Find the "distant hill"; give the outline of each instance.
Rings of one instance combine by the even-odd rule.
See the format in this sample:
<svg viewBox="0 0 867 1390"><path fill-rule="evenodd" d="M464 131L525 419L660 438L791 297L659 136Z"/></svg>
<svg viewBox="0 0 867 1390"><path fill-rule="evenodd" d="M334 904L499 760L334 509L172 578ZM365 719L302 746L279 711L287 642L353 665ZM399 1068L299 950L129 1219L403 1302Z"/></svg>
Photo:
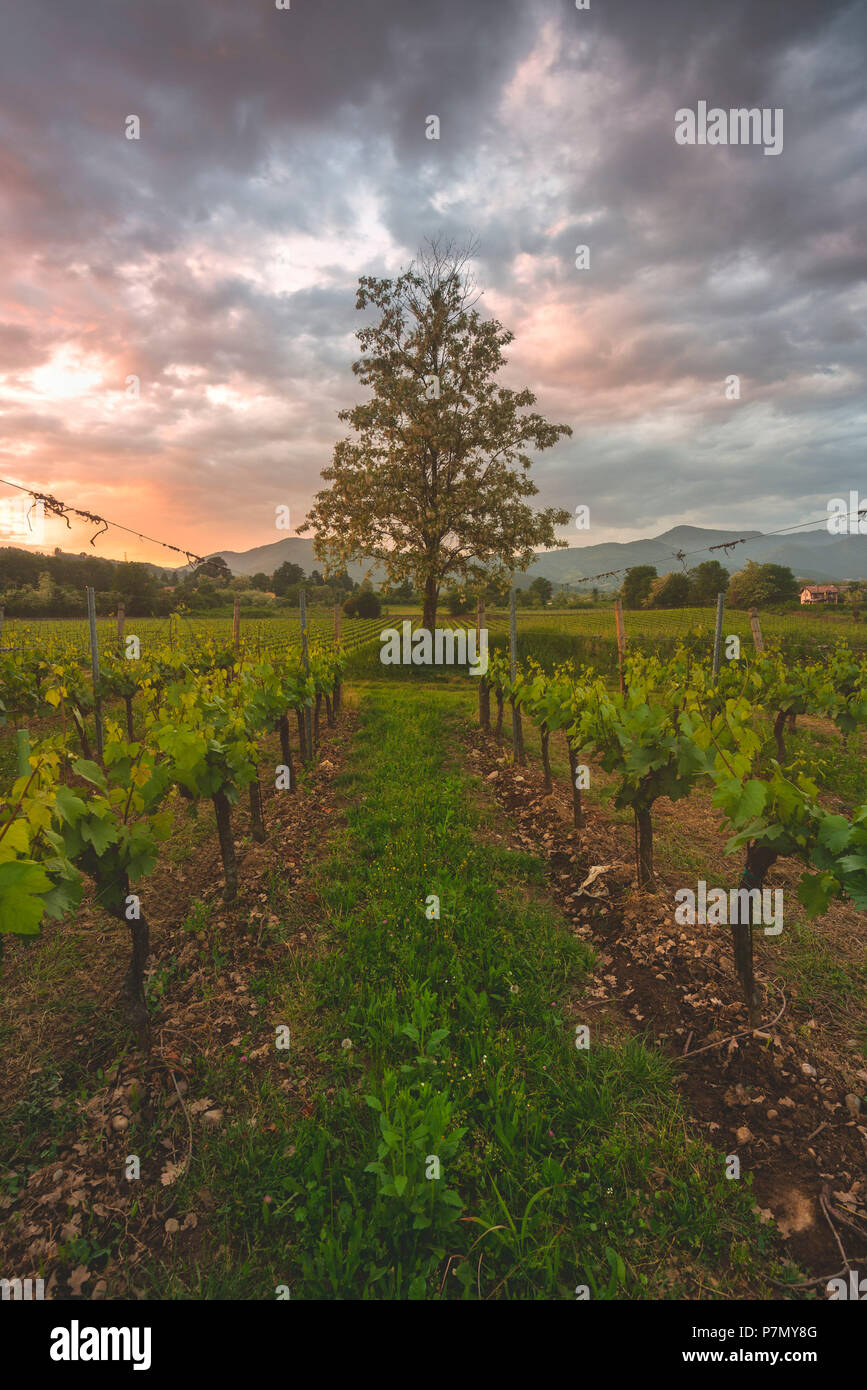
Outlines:
<svg viewBox="0 0 867 1390"><path fill-rule="evenodd" d="M708 559L717 558L731 573L743 568L748 559L790 566L797 578L823 582L867 577L867 535L834 536L823 529L806 533L780 536L766 535L759 531L720 531L690 526L678 526L654 538L623 543L605 543L540 553L528 571L516 581L524 588L541 575L556 584L577 585L583 578L633 565L654 565L660 575L682 567L676 556L677 551L686 552L685 567L691 568ZM711 553L689 553L744 538L750 541L729 551L716 550ZM623 576L618 575L606 580L594 580L593 585L601 589L619 587Z"/></svg>
<svg viewBox="0 0 867 1390"><path fill-rule="evenodd" d="M257 573L271 574L286 561L300 565L308 577L315 568L323 572L323 563L315 559L312 540L299 537L288 537L283 539L242 552L227 550L209 552L208 559L220 554L234 575L252 576ZM346 569L353 580L359 582L364 578L367 568L364 563L350 562Z"/></svg>
<svg viewBox="0 0 867 1390"><path fill-rule="evenodd" d="M655 565L659 575L681 567L676 552L687 552L686 567L692 568L706 559L717 558L731 573L742 568L748 559L790 566L797 578L823 582L867 577L867 535L833 536L824 529L775 537L756 530L743 531L719 530L683 525L671 529L657 537L621 543L608 542L540 553L527 571L517 577L518 587L527 587L534 578L543 576L556 585L578 585L581 580L602 572L643 564ZM218 552L235 575L271 574L286 560L300 565L307 574L323 565L314 558L312 540L290 537L242 552L227 550ZM352 580L361 581L368 567L363 563L351 562L347 568ZM705 553L708 547L744 539L750 540L728 552L721 550ZM618 587L623 576L617 575L609 579L591 581L601 589Z"/></svg>

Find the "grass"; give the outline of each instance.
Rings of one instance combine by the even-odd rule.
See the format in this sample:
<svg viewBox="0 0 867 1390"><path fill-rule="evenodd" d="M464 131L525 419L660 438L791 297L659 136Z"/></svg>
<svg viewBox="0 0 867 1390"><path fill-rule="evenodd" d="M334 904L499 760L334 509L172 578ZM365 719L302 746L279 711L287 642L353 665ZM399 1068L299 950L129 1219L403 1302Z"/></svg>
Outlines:
<svg viewBox="0 0 867 1390"><path fill-rule="evenodd" d="M215 1058L200 1060L194 1088L224 1099L227 1127L197 1137L192 1171L175 1190L176 1210L195 1210L208 1191L208 1243L197 1256L151 1262L140 1278L148 1295L164 1298L271 1298L283 1287L296 1299L574 1298L580 1285L594 1298L682 1298L705 1294L768 1296L772 1236L756 1216L747 1184L726 1181L722 1156L690 1137L663 1058L638 1040L576 1048L581 992L591 958L542 892L540 861L491 842L496 821L478 782L461 772L449 753L472 697L459 689L372 688L366 694L351 770L343 777L347 822L311 875L321 903L316 951L295 953L250 986L272 1020ZM296 895L279 906L287 934L299 925ZM275 1022L291 1026L291 1051L273 1048ZM269 1055L255 1064L249 1053L270 1040Z"/></svg>

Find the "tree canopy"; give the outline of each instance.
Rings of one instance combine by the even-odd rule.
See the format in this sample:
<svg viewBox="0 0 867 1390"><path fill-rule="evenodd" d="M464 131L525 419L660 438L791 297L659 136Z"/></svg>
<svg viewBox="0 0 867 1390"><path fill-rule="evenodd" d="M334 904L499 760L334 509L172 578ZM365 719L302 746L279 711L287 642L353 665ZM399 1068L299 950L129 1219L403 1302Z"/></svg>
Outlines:
<svg viewBox="0 0 867 1390"><path fill-rule="evenodd" d="M773 564L762 564L749 560L744 568L732 576L727 596L730 607L741 609L790 601L798 597L799 587L792 571L789 567Z"/></svg>
<svg viewBox="0 0 867 1390"><path fill-rule="evenodd" d="M563 546L554 529L572 519L563 509L533 510L526 501L539 491L530 478L529 448L548 449L571 430L529 410L536 398L528 389L513 392L493 380L505 362L503 350L514 338L496 319L483 319L475 307L474 288L467 266L474 250L431 241L407 270L395 279L360 278L356 308L378 310L378 321L357 331L362 353L352 370L372 393L367 401L339 413L355 434L336 443L331 464L321 475L330 486L319 493L301 532L313 528L315 555L329 566L343 568L349 559L378 561L392 585L411 580L424 597L424 626L434 627L440 588L448 581L483 584L529 567L537 547Z"/></svg>

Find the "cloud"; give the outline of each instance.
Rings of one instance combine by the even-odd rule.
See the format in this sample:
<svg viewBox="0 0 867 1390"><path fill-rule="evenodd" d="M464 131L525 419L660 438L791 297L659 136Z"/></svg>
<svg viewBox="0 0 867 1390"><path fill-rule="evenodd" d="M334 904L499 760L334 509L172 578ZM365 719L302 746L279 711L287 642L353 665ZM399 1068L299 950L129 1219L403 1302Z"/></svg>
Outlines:
<svg viewBox="0 0 867 1390"><path fill-rule="evenodd" d="M864 167L866 14L864 5L794 0L784 7L744 0L715 10L684 0L592 7L506 0L297 4L287 12L217 0L122 5L113 0L81 0L73 7L34 0L7 15L0 64L0 216L0 461L5 474L125 521L131 504L145 532L205 551L273 540L273 505L286 500L300 522L343 427L336 412L360 397L353 362L357 276L399 273L426 235L477 236L481 312L496 314L515 334L503 380L535 390L541 411L575 429L535 469L542 505L589 503L595 527L581 540L624 539L675 523L771 527L811 515L817 496L858 486L863 405L867 184ZM675 110L698 102L784 108L784 153L770 160L756 147L680 147L673 140ZM141 117L141 140L123 138L127 115ZM440 116L441 140L425 140L427 115ZM741 377L741 400L724 399L729 374ZM590 245L590 270L575 269L577 245ZM139 400L126 393L131 375L141 379Z"/></svg>

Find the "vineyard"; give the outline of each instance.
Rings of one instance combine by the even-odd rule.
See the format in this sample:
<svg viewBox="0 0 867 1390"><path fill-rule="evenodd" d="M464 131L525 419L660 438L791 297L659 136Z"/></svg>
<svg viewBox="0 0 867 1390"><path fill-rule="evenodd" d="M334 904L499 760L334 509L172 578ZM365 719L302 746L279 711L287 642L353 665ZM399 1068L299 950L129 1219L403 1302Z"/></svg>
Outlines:
<svg viewBox="0 0 867 1390"><path fill-rule="evenodd" d="M2 1190L9 1245L62 1296L86 1284L87 1296L258 1297L275 1281L299 1297L564 1297L577 1282L595 1297L684 1297L694 1275L722 1296L772 1297L770 1278L797 1297L830 1268L826 1246L773 1247L769 1209L717 1171L712 1142L672 1137L682 1120L664 1054L672 1019L657 1038L579 1040L597 1027L582 996L601 967L606 1007L635 993L636 950L675 951L651 977L673 983L704 925L731 944L708 990L690 965L685 1055L700 1056L703 1100L718 1086L750 1091L747 1038L761 1054L794 1046L767 971L768 952L793 922L867 910L867 806L863 801L867 657L842 642L798 661L775 644L713 668L708 643L693 625L669 656L647 653L638 629L628 651L593 662L595 634L527 618L511 666L506 616L493 616L488 672L402 688L379 663L379 633L402 617L362 621L254 624L233 635L231 621L131 620L125 633L101 623L95 676L85 624L6 625L0 664L4 790L0 814L0 942L5 941L3 1046L18 1036L18 996L46 1011L59 991L68 1020L62 1060L31 1039L13 1070ZM678 908L658 864L658 828L678 807L709 806L726 839L706 909ZM825 1091L802 1109L848 1147L825 1155L855 1205L829 1209L861 1236L852 1155L863 1150L857 1093L844 1105ZM624 980L611 925L626 920L637 911ZM120 1174L132 1154L146 1176L147 1207ZM818 731L846 755L811 761L805 739ZM69 962L71 996L38 954L41 946ZM766 913L770 881L785 883L785 924ZM550 634L579 643L586 660L559 660ZM204 1267L206 1217L219 1232L219 1259ZM81 1195L86 1176L107 1191L91 1209ZM474 809L485 784L501 809ZM48 1088L57 1106L34 1102L33 1084ZM425 1181L432 1154L449 1179ZM47 1235L33 1214L49 1201ZM747 1069L736 1083L732 1048ZM137 1247L123 1234L133 1214ZM73 996L90 991L84 1015Z"/></svg>

